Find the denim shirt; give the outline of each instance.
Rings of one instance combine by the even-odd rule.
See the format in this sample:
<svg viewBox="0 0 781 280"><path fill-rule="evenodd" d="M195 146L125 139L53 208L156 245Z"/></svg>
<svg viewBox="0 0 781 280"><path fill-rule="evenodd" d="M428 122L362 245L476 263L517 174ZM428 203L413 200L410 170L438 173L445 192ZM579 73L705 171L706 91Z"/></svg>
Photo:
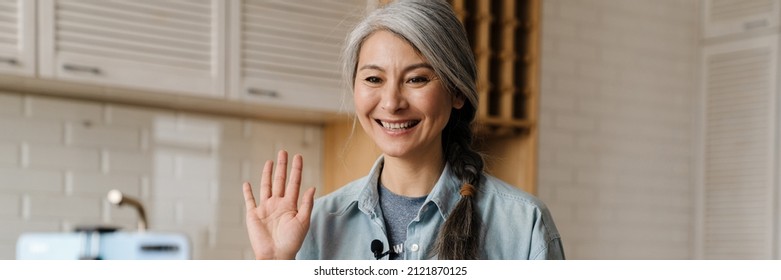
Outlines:
<svg viewBox="0 0 781 280"><path fill-rule="evenodd" d="M310 228L296 259L375 259L370 247L373 240L378 239L384 244L383 252L389 251L388 240L382 213L379 205L378 182L384 160L380 156L367 176L352 182L332 193L316 200L312 214ZM537 198L494 177L485 174L476 196L478 214L482 221L481 259L564 259L564 252L558 231L546 206ZM446 164L440 177L416 216L409 225L401 259L411 260L422 259L437 259L432 250L437 234L441 226L461 197L459 193L461 184Z"/></svg>

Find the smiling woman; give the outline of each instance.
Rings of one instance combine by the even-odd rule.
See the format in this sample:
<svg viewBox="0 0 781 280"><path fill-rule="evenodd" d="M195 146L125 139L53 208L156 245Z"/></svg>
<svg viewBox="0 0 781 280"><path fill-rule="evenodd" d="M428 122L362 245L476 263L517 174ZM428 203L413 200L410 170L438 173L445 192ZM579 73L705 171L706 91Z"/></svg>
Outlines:
<svg viewBox="0 0 781 280"><path fill-rule="evenodd" d="M375 11L357 25L347 39L344 54L344 77L353 90L356 116L364 130L383 153L369 174L314 202L311 188L304 194L301 205L297 205L301 176L302 156L294 156L289 181L286 168L288 157L284 150L279 153L275 171L271 161L266 162L260 186L260 196L257 205L249 182L244 184L248 232L257 259L378 259L387 256L391 259L563 259L564 255L558 232L545 205L534 197L485 173L482 157L473 150L471 125L477 106L475 62L464 29L447 3L443 1L397 1ZM389 244L390 250L385 252L383 244Z"/></svg>

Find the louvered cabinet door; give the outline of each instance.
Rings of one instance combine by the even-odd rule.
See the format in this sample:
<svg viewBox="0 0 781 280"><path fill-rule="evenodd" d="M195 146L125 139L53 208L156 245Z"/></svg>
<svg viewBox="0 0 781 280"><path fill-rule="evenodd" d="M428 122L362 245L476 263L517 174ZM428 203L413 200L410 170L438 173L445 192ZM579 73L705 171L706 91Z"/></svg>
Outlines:
<svg viewBox="0 0 781 280"><path fill-rule="evenodd" d="M704 96L703 105L703 137L702 186L700 196L701 229L700 234L701 256L706 259L767 259L777 257L777 221L781 216L776 209L778 190L777 184L778 168L776 161L779 146L778 137L777 89L778 71L778 34L752 39L704 47L702 66Z"/></svg>
<svg viewBox="0 0 781 280"><path fill-rule="evenodd" d="M702 19L704 28L703 33L705 38L709 38L746 32L763 29L771 29L779 26L779 12L781 12L781 0L703 0Z"/></svg>
<svg viewBox="0 0 781 280"><path fill-rule="evenodd" d="M57 0L39 0L40 46L39 66L42 77L143 90L161 91L202 96L224 97L225 87L225 2L218 0L135 1L131 0L100 1Z"/></svg>
<svg viewBox="0 0 781 280"><path fill-rule="evenodd" d="M35 0L0 0L0 73L5 74L9 74L31 76L35 75Z"/></svg>
<svg viewBox="0 0 781 280"><path fill-rule="evenodd" d="M229 93L232 98L252 103L256 103L285 108L291 108L330 112L349 111L348 106L343 106L343 100L345 92L342 86L339 61L342 44L348 32L367 9L367 0L326 0L320 1L298 0L238 0L230 2L229 11L231 36L230 65L231 78Z"/></svg>

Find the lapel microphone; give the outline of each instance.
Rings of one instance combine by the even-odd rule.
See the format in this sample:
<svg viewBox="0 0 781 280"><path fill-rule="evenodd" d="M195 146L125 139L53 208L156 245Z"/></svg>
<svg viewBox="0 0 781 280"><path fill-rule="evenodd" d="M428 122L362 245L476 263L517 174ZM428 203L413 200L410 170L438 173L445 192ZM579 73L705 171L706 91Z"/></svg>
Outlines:
<svg viewBox="0 0 781 280"><path fill-rule="evenodd" d="M383 253L384 245L380 240L376 239L374 239L371 243L371 244L370 248L374 255L377 261L378 260L391 253L392 253L392 249L390 247L388 251Z"/></svg>

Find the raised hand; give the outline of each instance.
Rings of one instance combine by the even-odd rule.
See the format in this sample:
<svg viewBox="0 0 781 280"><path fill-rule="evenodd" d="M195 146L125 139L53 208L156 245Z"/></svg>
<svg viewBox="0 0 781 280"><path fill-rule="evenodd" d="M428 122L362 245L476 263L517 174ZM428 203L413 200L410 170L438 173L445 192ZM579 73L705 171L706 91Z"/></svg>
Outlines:
<svg viewBox="0 0 781 280"><path fill-rule="evenodd" d="M247 181L243 185L243 191L246 207L246 221L249 237L256 259L293 259L301 246L309 228L315 189L311 188L306 191L302 198L301 205L297 205L300 188L303 161L301 155L294 155L289 181L287 177L287 152L279 151L275 171L273 167L274 162L270 160L265 163L262 174L260 185L260 196L257 206L251 185ZM272 170L274 175L272 180Z"/></svg>

